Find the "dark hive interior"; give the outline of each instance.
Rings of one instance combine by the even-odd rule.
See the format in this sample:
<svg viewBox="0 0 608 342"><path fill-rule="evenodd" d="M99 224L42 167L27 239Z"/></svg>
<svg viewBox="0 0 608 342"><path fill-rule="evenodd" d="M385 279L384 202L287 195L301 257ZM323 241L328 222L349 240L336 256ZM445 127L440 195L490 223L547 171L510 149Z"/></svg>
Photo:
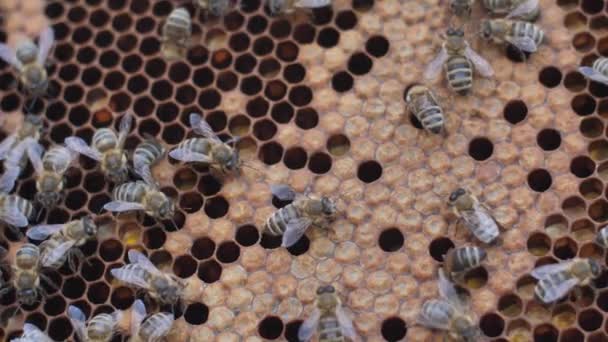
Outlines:
<svg viewBox="0 0 608 342"><path fill-rule="evenodd" d="M188 113L200 112L222 139L239 136L238 147L248 166L240 177L217 177L206 169L165 160L153 170L164 191L175 199L178 208L174 223L122 216L115 222L101 207L110 200L111 185L105 182L97 164L83 156L67 173L66 197L59 207L40 216L39 222L64 223L92 212L104 225L104 237L83 246L86 259L74 274L66 267L47 273L58 285L41 304L25 308L0 330L5 341L20 335L23 321L33 323L57 341L73 339L73 330L66 316L67 305L78 305L87 315L128 309L141 294L114 281L108 270L125 265L128 248L142 249L158 267L187 280L185 307L177 312L173 340L220 341L296 340L298 327L311 311L317 285L333 283L352 312L356 328L368 341L431 340L441 335L413 324L423 301L437 296L436 271L449 247L473 241L468 232L451 230L454 221L444 208L448 194L459 185L468 187L491 208L504 229L501 245L489 248L487 263L467 275L466 282L483 334L496 341L608 341L608 273L583 291L583 297L546 308L532 298L535 281L528 274L534 266L578 256L606 260L605 251L592 242L596 232L608 222L608 127L608 87L586 80L577 70L577 65L590 65L599 56L608 56L608 16L604 0L541 0L541 25L549 42L523 64L515 51L471 40L472 46L491 62L497 73L493 79L476 78L471 96L451 97L442 79L433 85L445 103L447 138L429 135L405 108L404 90L421 79L423 68L434 56L447 20L446 1L336 0L331 8L272 18L258 0L246 0L244 6L219 19L199 14L193 17L193 43L185 59L167 62L160 55L160 29L171 10L182 5L195 14L191 1L147 0L50 0L39 5L56 33L56 42L49 71L53 93L47 98L29 102L13 85L16 73L0 61L0 109L7 114L3 137L19 124L22 111L43 115L47 129L41 142L47 147L75 134L89 142L96 128L118 125L117 119L128 110L136 120L126 144L132 150L148 133L172 147L191 135ZM260 233L267 215L287 204L271 196L268 186L274 183L288 183L300 192L312 184L314 194L337 196L344 215L328 230L312 229L296 245L283 250L279 239ZM29 166L13 191L31 200L36 189L33 171ZM5 229L0 244L10 250L2 269L6 271L21 241ZM14 291L0 300L5 313L16 306ZM122 329L115 340L126 339L129 330ZM11 14L6 9L2 16L8 28ZM0 35L5 42L12 33L5 28Z"/></svg>

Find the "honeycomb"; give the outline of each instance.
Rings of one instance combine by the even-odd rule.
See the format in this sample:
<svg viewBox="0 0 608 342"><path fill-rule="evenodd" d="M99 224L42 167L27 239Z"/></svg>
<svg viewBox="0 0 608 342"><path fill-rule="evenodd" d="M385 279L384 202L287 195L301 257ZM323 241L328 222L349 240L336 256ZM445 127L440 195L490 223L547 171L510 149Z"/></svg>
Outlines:
<svg viewBox="0 0 608 342"><path fill-rule="evenodd" d="M3 324L0 334L5 341L20 335L23 322L33 323L57 341L74 340L74 332L66 316L67 305L77 305L87 316L129 308L141 294L112 280L109 270L126 264L128 248L142 249L158 267L186 280L185 307L177 309L172 341L229 341L296 340L298 326L311 313L317 285L333 283L352 314L357 332L368 341L440 341L442 334L415 325L415 317L424 301L437 296L436 272L447 249L476 241L462 229L456 230L445 205L448 194L457 186L466 186L489 206L504 229L499 246L489 246L487 262L464 279L483 334L495 341L608 341L608 273L583 290L583 296L548 308L533 300L532 267L578 256L605 259L604 251L592 242L595 232L608 221L608 202L604 182L608 181L608 87L586 80L577 70L577 65L590 65L599 56L608 56L608 21L603 0L541 0L542 14L539 22L549 41L524 63L515 49L482 43L468 36L472 46L491 62L497 74L491 79L476 78L471 96L452 96L443 79L432 84L445 107L447 137L429 135L405 108L405 89L421 80L423 68L436 53L449 19L445 1L335 0L332 8L272 17L258 0L248 0L221 19L196 12L191 1L147 0L1 0L3 26L0 39L14 46L22 36L35 37L47 22L53 26L57 40L49 69L52 90L48 97L33 101L19 94L12 69L0 61L0 108L4 113L2 138L19 126L24 111L43 115L47 129L41 142L47 147L75 134L89 142L96 128L114 126L123 111L134 112L136 122L126 144L130 150L149 133L171 147L192 135L187 119L190 112L200 112L222 139L239 136L237 147L248 166L239 177L218 177L205 168L165 160L153 170L164 191L177 201L175 224L126 215L116 218L100 210L110 199L111 188L94 162L84 156L67 172L66 197L59 207L40 216L38 222L63 223L92 212L103 225L103 236L81 248L86 256L75 274L66 267L46 273L59 287L43 284L49 295L43 302L14 313L17 305L14 291L0 300ZM311 229L296 245L283 250L278 239L261 233L261 227L270 213L287 204L271 196L268 185L285 182L302 192L311 184L313 194L337 196L342 216L329 230ZM193 14L193 43L185 59L167 62L160 55L160 29L171 10L182 5ZM4 229L0 245L10 250L1 267L5 281L14 252L24 241ZM36 189L32 168L28 166L13 191L31 200ZM128 318L117 332L116 341L128 338ZM487 15L477 8L474 18Z"/></svg>

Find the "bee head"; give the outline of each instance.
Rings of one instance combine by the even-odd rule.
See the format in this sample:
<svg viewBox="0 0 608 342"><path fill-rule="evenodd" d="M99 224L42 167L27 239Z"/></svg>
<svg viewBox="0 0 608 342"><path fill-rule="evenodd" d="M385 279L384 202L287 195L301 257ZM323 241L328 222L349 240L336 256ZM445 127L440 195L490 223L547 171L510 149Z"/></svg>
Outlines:
<svg viewBox="0 0 608 342"><path fill-rule="evenodd" d="M338 298L336 294L335 288L331 285L321 286L317 289L318 300L317 304L320 310L330 310L335 307L338 303Z"/></svg>
<svg viewBox="0 0 608 342"><path fill-rule="evenodd" d="M94 221L92 217L92 216L89 215L82 218L82 222L84 231L88 236L95 236L97 233L97 226Z"/></svg>
<svg viewBox="0 0 608 342"><path fill-rule="evenodd" d="M60 201L62 197L60 193L59 192L51 191L41 191L43 192L38 192L35 197L36 197L36 201L40 203L44 208L52 208L56 206Z"/></svg>
<svg viewBox="0 0 608 342"><path fill-rule="evenodd" d="M594 278L596 278L600 276L602 272L602 267L600 263L597 260L591 259L588 260L591 272Z"/></svg>
<svg viewBox="0 0 608 342"><path fill-rule="evenodd" d="M327 285L325 286L319 286L316 291L317 295L320 295L324 293L335 293L335 288L331 285Z"/></svg>
<svg viewBox="0 0 608 342"><path fill-rule="evenodd" d="M159 217L163 219L171 219L174 215L174 202L169 199L165 200L160 206L158 210Z"/></svg>
<svg viewBox="0 0 608 342"><path fill-rule="evenodd" d="M16 56L19 61L24 64L32 63L37 59L38 51L38 47L32 41L28 39L19 44L16 51Z"/></svg>
<svg viewBox="0 0 608 342"><path fill-rule="evenodd" d="M25 305L33 305L36 301L37 297L37 293L35 289L31 288L24 288L26 289L21 289L17 291L17 296L19 299L20 303L24 304Z"/></svg>
<svg viewBox="0 0 608 342"><path fill-rule="evenodd" d="M466 190L462 188L458 188L450 194L449 198L449 202L452 203L456 202L459 198L466 194Z"/></svg>

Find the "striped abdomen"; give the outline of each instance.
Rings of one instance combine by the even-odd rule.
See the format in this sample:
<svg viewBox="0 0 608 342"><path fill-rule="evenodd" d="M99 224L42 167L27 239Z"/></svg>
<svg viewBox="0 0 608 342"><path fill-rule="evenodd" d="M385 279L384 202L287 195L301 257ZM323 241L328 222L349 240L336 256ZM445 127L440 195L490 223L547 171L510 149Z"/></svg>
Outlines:
<svg viewBox="0 0 608 342"><path fill-rule="evenodd" d="M147 341L154 337L162 337L166 336L169 332L171 328L174 321L174 317L170 314L166 313L156 313L147 318L144 322L142 322L139 330L138 335L142 340Z"/></svg>
<svg viewBox="0 0 608 342"><path fill-rule="evenodd" d="M279 236L283 235L286 228L288 222L292 219L301 217L301 214L298 208L292 203L284 207L279 209L272 214L267 220L264 226L264 230L272 235Z"/></svg>
<svg viewBox="0 0 608 342"><path fill-rule="evenodd" d="M420 316L421 315L425 321L429 321L441 326L450 326L451 320L455 313L454 309L451 304L443 300L433 299L434 300L429 300L424 303L420 312Z"/></svg>
<svg viewBox="0 0 608 342"><path fill-rule="evenodd" d="M185 140L178 145L175 149L184 149L189 151L203 154L208 155L211 148L211 144L208 139L204 138L192 138Z"/></svg>
<svg viewBox="0 0 608 342"><path fill-rule="evenodd" d="M596 59L593 64L593 69L594 69L602 74L607 77L608 77L608 58L603 57L599 57L601 58Z"/></svg>
<svg viewBox="0 0 608 342"><path fill-rule="evenodd" d="M181 40L186 39L190 36L191 32L191 18L189 13L186 9L182 8L177 8L170 13L163 28L163 33L166 38L174 40Z"/></svg>
<svg viewBox="0 0 608 342"><path fill-rule="evenodd" d="M35 219L36 214L35 209L33 205L30 201L23 198L17 195L7 195L4 199L3 205L9 207L15 207L29 220Z"/></svg>
<svg viewBox="0 0 608 342"><path fill-rule="evenodd" d="M142 199L148 190L148 187L143 182L138 181L121 184L113 190L113 199L117 201L133 202L140 203Z"/></svg>
<svg viewBox="0 0 608 342"><path fill-rule="evenodd" d="M92 146L96 149L101 152L105 152L116 147L117 143L117 137L115 133L111 129L107 128L101 128L96 131L92 139Z"/></svg>
<svg viewBox="0 0 608 342"><path fill-rule="evenodd" d="M559 272L550 274L545 277L538 282L535 287L535 293L537 297L545 302L544 298L555 298L558 292L557 289L558 286L572 277L572 276L565 272Z"/></svg>
<svg viewBox="0 0 608 342"><path fill-rule="evenodd" d="M516 37L527 37L533 40L536 44L536 46L540 46L544 39L544 32L537 26L531 23L522 21L515 21L512 26L511 36Z"/></svg>
<svg viewBox="0 0 608 342"><path fill-rule="evenodd" d="M62 174L66 171L70 163L73 159L73 153L65 147L61 146L53 146L46 152L42 158L43 169L52 172L56 172Z"/></svg>
<svg viewBox="0 0 608 342"><path fill-rule="evenodd" d="M485 8L489 11L494 14L505 14L511 11L511 4L512 0L484 0L483 3Z"/></svg>
<svg viewBox="0 0 608 342"><path fill-rule="evenodd" d="M486 256L486 252L482 249L478 247L468 246L453 249L448 252L449 258L447 259L451 259L451 270L454 272L462 272L478 266Z"/></svg>
<svg viewBox="0 0 608 342"><path fill-rule="evenodd" d="M153 139L147 139L138 145L134 152L133 156L134 164L138 164L134 161L139 160L147 165L150 165L156 162L164 153L164 149L162 145L157 141Z"/></svg>
<svg viewBox="0 0 608 342"><path fill-rule="evenodd" d="M332 315L328 315L320 318L318 327L319 335L319 342L344 342L345 340L342 334L342 330L336 317Z"/></svg>
<svg viewBox="0 0 608 342"><path fill-rule="evenodd" d="M471 62L465 56L450 56L445 65L446 75L450 88L460 95L466 95L472 86L473 78L473 71Z"/></svg>
<svg viewBox="0 0 608 342"><path fill-rule="evenodd" d="M87 336L89 340L98 341L110 341L113 335L114 329L116 322L114 316L109 314L103 313L97 315L91 319L87 326Z"/></svg>
<svg viewBox="0 0 608 342"><path fill-rule="evenodd" d="M62 236L55 238L51 237L50 239L46 240L40 245L41 251L41 262L42 266L47 267L58 269L64 264L68 256L69 250L60 257L54 260L48 258L50 257L49 253L53 252L57 247L67 240Z"/></svg>
<svg viewBox="0 0 608 342"><path fill-rule="evenodd" d="M601 228L596 237L596 240L595 240L597 244L605 248L608 247L608 226L604 226L606 227Z"/></svg>
<svg viewBox="0 0 608 342"><path fill-rule="evenodd" d="M414 113L424 128L431 132L436 134L440 133L444 125L444 119L443 112L433 97L429 93L419 94L421 98L418 103L419 103L416 107L416 112Z"/></svg>

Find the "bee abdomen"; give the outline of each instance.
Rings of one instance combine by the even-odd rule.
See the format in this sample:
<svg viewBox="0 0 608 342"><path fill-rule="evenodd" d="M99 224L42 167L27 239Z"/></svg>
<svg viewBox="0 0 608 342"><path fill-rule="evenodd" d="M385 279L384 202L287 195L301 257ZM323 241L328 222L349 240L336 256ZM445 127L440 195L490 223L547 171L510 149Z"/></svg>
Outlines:
<svg viewBox="0 0 608 342"><path fill-rule="evenodd" d="M453 253L455 253L454 257L454 264L452 268L454 272L462 272L467 270L478 266L486 256L486 252L482 249L478 247L468 246L464 246L466 247L461 247L454 250Z"/></svg>
<svg viewBox="0 0 608 342"><path fill-rule="evenodd" d="M509 12L511 7L511 0L484 0L483 3L485 8L489 11L494 14L505 14Z"/></svg>
<svg viewBox="0 0 608 342"><path fill-rule="evenodd" d="M540 28L533 24L528 22L520 21L516 21L513 25L513 37L528 37L533 40L537 46L541 45L544 39L544 32Z"/></svg>
<svg viewBox="0 0 608 342"><path fill-rule="evenodd" d="M608 77L608 58L602 57L601 57L594 61L593 65L593 69L603 74L603 75Z"/></svg>
<svg viewBox="0 0 608 342"><path fill-rule="evenodd" d="M117 143L117 137L115 133L111 129L107 128L102 128L97 130L93 136L92 141L92 146L101 152L104 152L111 149L115 148Z"/></svg>
<svg viewBox="0 0 608 342"><path fill-rule="evenodd" d="M289 221L300 216L299 210L292 204L290 204L274 212L267 220L264 226L264 230L272 235L277 236L283 235Z"/></svg>
<svg viewBox="0 0 608 342"><path fill-rule="evenodd" d="M192 138L185 140L178 145L175 149L184 149L189 151L203 154L208 155L211 148L211 144L207 139L203 138Z"/></svg>
<svg viewBox="0 0 608 342"><path fill-rule="evenodd" d="M185 35L190 35L191 31L191 18L189 13L186 9L182 8L177 8L170 13L163 28L163 31L166 36L179 39L184 38Z"/></svg>
<svg viewBox="0 0 608 342"><path fill-rule="evenodd" d="M319 334L319 342L341 342L345 340L342 334L341 328L338 321L336 317L332 316L326 316L320 319L318 328Z"/></svg>
<svg viewBox="0 0 608 342"><path fill-rule="evenodd" d="M565 281L571 277L567 273L563 272L559 272L557 273L551 274L544 278L540 280L535 287L535 293L538 298L544 301L545 298L554 298L557 291L557 287Z"/></svg>
<svg viewBox="0 0 608 342"><path fill-rule="evenodd" d="M468 59L462 56L453 56L449 58L446 64L446 72L448 83L452 89L456 92L461 95L466 95L472 86L473 78L473 71L471 63Z"/></svg>
<svg viewBox="0 0 608 342"><path fill-rule="evenodd" d="M113 316L109 314L99 314L92 318L87 327L87 335L90 337L94 336L100 340L108 340L112 337L115 324L115 321Z"/></svg>
<svg viewBox="0 0 608 342"><path fill-rule="evenodd" d="M443 113L442 109L438 106L430 106L421 110L416 114L424 128L432 132L437 133L441 130L444 124Z"/></svg>
<svg viewBox="0 0 608 342"><path fill-rule="evenodd" d="M141 324L140 330L138 335L143 338L149 338L157 332L162 331L166 331L168 332L173 323L174 319L170 314L164 313L156 313L151 316Z"/></svg>
<svg viewBox="0 0 608 342"><path fill-rule="evenodd" d="M422 307L420 314L424 319L424 320L434 322L440 325L449 325L452 317L454 314L454 309L450 304L443 300L434 299L425 302Z"/></svg>
<svg viewBox="0 0 608 342"><path fill-rule="evenodd" d="M69 158L65 158L67 153L68 156L72 154L66 147L60 146L54 146L47 151L42 158L42 162L44 170L54 172L64 172L67 166L64 161L65 159L68 163L72 160Z"/></svg>
<svg viewBox="0 0 608 342"><path fill-rule="evenodd" d="M134 202L139 203L145 194L147 189L143 182L133 182L125 183L113 189L113 199L117 201Z"/></svg>
<svg viewBox="0 0 608 342"><path fill-rule="evenodd" d="M138 159L145 160L147 164L152 164L156 162L164 153L162 145L158 141L152 140L146 140L137 146L134 152L134 160Z"/></svg>
<svg viewBox="0 0 608 342"><path fill-rule="evenodd" d="M30 201L23 198L17 195L8 195L5 201L5 205L10 207L12 206L17 208L24 216L30 220L34 219L36 215L35 209L33 205Z"/></svg>

